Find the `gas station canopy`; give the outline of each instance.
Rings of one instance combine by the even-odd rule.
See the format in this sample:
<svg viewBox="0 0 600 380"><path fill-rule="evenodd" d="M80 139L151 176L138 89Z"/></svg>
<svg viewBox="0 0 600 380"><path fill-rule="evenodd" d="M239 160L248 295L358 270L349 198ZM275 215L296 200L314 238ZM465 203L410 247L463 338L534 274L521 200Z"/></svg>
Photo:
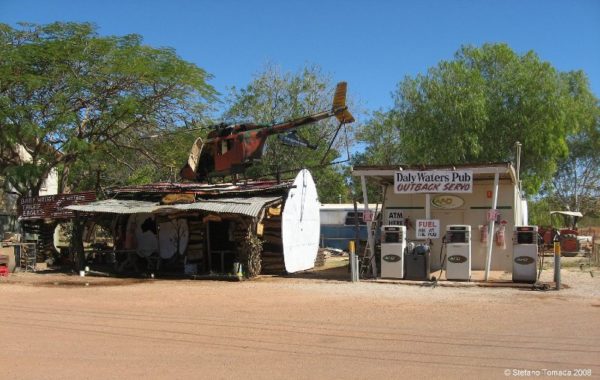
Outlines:
<svg viewBox="0 0 600 380"><path fill-rule="evenodd" d="M394 176L396 172L413 170L417 171L454 171L468 169L474 174L475 180L483 180L494 179L495 174L499 174L499 179L510 179L515 185L518 180L515 170L511 163L507 162L501 162L499 163L465 164L455 165L386 165L364 166L354 166L352 172L352 176L366 176L376 180L383 184L394 184Z"/></svg>

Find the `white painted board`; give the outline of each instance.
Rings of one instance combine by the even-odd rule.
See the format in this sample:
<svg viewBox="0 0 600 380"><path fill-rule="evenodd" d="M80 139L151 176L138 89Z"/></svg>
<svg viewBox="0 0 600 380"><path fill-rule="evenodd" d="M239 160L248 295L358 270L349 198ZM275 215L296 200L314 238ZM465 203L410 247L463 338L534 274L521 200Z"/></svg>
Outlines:
<svg viewBox="0 0 600 380"><path fill-rule="evenodd" d="M436 239L440 238L440 223L439 219L416 219L415 234L416 239Z"/></svg>
<svg viewBox="0 0 600 380"><path fill-rule="evenodd" d="M282 217L282 237L285 267L288 273L292 273L313 268L318 251L320 230L320 204L315 184L311 174L308 170L304 169L296 176L292 188L289 192L284 207Z"/></svg>
<svg viewBox="0 0 600 380"><path fill-rule="evenodd" d="M201 138L197 138L194 143L190 152L188 159L188 164L195 174L197 171L198 167L202 150L203 146L203 142Z"/></svg>
<svg viewBox="0 0 600 380"><path fill-rule="evenodd" d="M186 219L176 219L165 222L159 224L159 235L160 257L164 259L169 259L176 253L182 254L187 248L189 237L189 231L187 221Z"/></svg>
<svg viewBox="0 0 600 380"><path fill-rule="evenodd" d="M147 213L141 213L139 214L132 214L129 218L127 231L135 231L136 251L139 256L148 257L153 253L158 251L158 239L156 233L156 222L153 214Z"/></svg>

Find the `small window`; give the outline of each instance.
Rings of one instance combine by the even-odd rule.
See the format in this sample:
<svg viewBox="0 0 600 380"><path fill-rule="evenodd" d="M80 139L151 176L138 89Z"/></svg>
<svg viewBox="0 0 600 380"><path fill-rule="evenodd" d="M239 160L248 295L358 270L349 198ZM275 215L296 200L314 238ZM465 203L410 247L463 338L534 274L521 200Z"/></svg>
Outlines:
<svg viewBox="0 0 600 380"><path fill-rule="evenodd" d="M532 232L517 232L517 243L520 244L535 244L537 240L534 240L534 233Z"/></svg>
<svg viewBox="0 0 600 380"><path fill-rule="evenodd" d="M367 223L363 221L363 212L357 212L355 216L355 212L348 212L346 216L345 223L345 225L349 225L353 226L356 224L355 219L358 219L358 224L360 225L364 225Z"/></svg>

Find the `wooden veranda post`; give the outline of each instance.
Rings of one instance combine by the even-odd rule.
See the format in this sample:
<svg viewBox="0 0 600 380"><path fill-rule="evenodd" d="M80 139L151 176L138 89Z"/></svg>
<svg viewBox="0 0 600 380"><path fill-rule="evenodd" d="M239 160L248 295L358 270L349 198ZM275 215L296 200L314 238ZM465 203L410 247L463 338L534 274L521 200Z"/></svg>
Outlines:
<svg viewBox="0 0 600 380"><path fill-rule="evenodd" d="M74 270L78 271L84 270L85 266L85 256L83 244L83 221L79 213L80 212L75 212L75 216L73 220L73 224L72 239L71 243L73 252L74 264Z"/></svg>
<svg viewBox="0 0 600 380"><path fill-rule="evenodd" d="M493 240L495 225L495 219L493 219L488 222L488 243L486 259L485 272L484 281L488 281L489 277L489 273L491 268L491 261L493 245ZM491 209L496 211L497 207L498 196L499 178L499 174L500 173L496 172L494 178L494 184L493 191L492 204Z"/></svg>

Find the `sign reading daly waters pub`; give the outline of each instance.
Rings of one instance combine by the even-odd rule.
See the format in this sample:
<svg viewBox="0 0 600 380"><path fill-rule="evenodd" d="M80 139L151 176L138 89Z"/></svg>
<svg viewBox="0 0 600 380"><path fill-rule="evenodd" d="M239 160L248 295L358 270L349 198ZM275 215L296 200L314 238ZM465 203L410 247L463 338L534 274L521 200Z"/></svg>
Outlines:
<svg viewBox="0 0 600 380"><path fill-rule="evenodd" d="M458 170L456 171L399 171L395 173L394 187L395 193L399 194L418 193L472 193L473 189L473 173L469 170Z"/></svg>

